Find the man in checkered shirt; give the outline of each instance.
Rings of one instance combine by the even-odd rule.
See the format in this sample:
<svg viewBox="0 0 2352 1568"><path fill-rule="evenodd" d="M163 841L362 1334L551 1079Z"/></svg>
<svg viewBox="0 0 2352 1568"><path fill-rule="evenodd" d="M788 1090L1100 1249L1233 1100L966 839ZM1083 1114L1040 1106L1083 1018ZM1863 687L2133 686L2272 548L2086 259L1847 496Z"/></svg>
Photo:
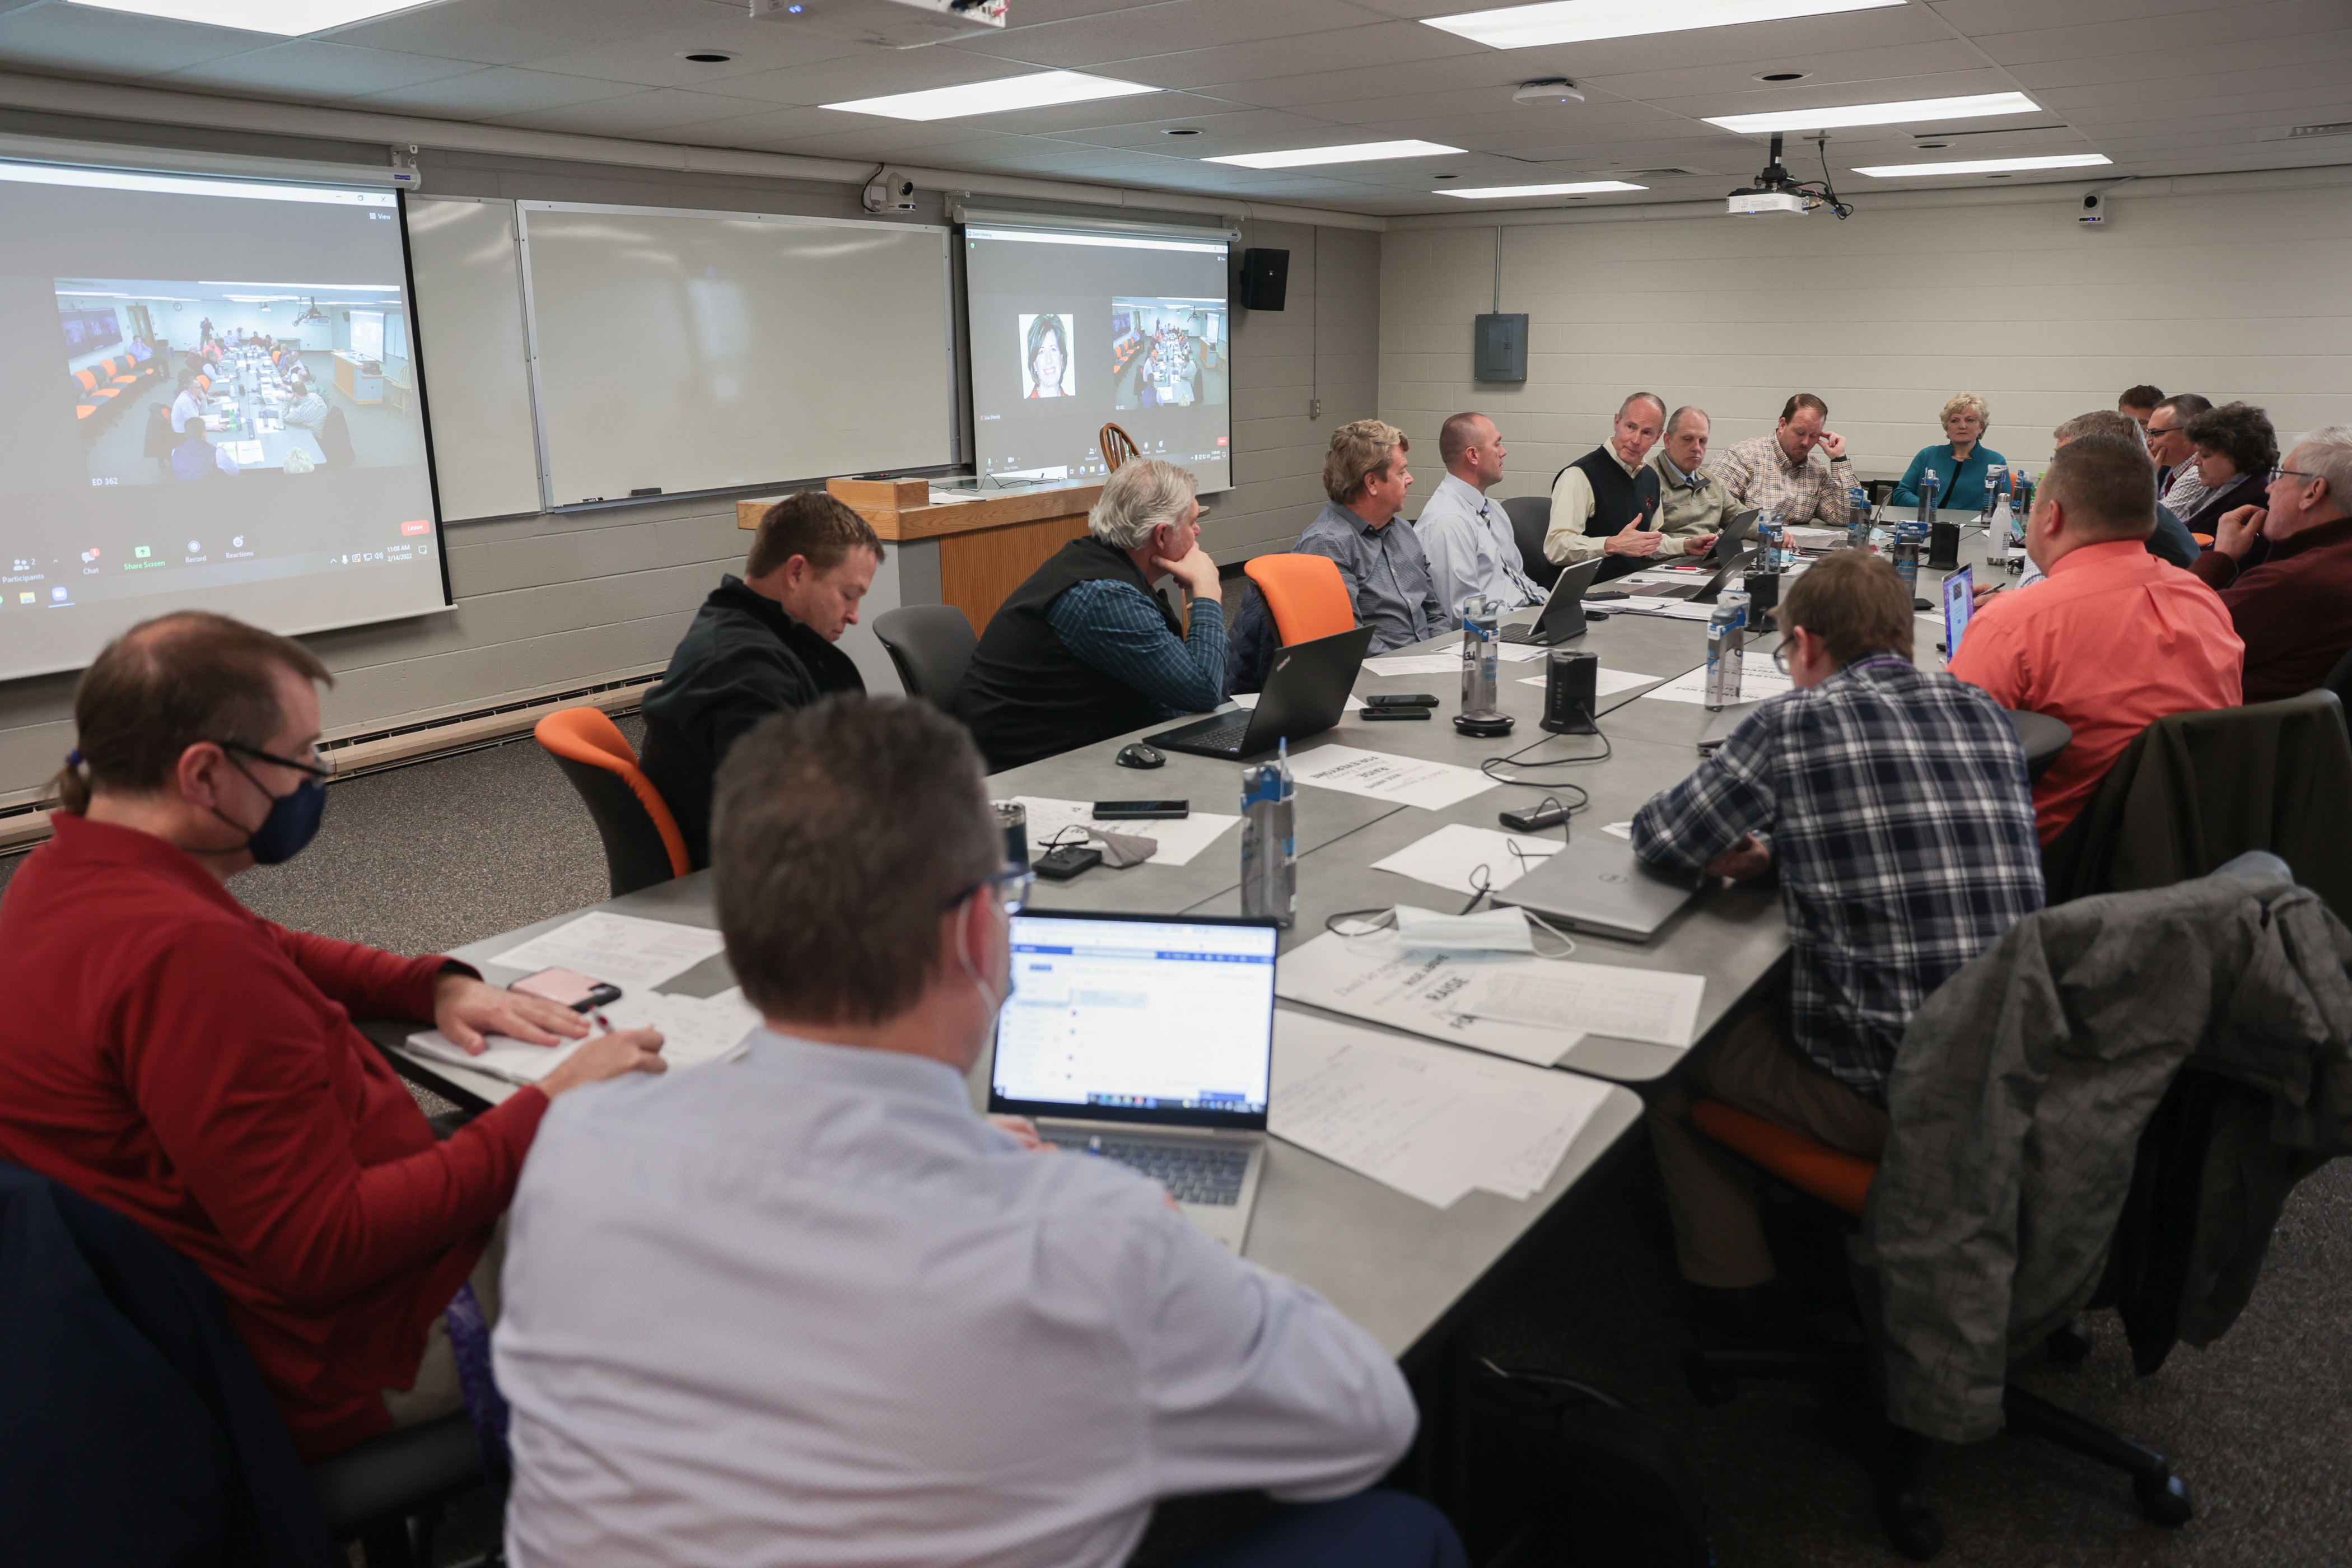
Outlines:
<svg viewBox="0 0 2352 1568"><path fill-rule="evenodd" d="M1748 1014L1652 1097L1648 1120L1675 1228L1679 1265L1708 1323L1739 1333L1757 1326L1773 1269L1747 1169L1688 1123L1693 1100L1709 1097L1874 1161L1886 1140L1885 1087L1897 1046L1914 1011L1932 991L2044 900L2027 765L2010 720L1982 690L1911 664L1912 597L1885 559L1844 551L1822 559L1786 592L1777 620L1785 634L1779 655L1798 689L1760 706L1691 777L1652 798L1633 823L1635 851L1653 864L1744 879L1778 870L1794 959L1786 1018L1775 1007Z"/></svg>

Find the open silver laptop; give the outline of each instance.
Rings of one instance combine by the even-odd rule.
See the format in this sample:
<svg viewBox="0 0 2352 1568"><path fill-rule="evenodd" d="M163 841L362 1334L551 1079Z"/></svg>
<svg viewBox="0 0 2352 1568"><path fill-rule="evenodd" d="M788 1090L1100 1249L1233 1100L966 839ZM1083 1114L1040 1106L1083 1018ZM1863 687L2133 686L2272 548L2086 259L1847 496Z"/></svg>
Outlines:
<svg viewBox="0 0 2352 1568"><path fill-rule="evenodd" d="M1518 906L1562 928L1645 942L1688 902L1696 891L1697 879L1667 872L1643 863L1629 844L1607 836L1596 835L1573 841L1493 896L1496 904Z"/></svg>
<svg viewBox="0 0 2352 1568"><path fill-rule="evenodd" d="M1238 1254L1243 1247L1263 1165L1270 1086L1277 927L1270 921L1024 910L1011 918L1013 993L1000 1014L991 1069L990 1110L1032 1117L1043 1136L1070 1153L1115 1159L1162 1183L1194 1225Z"/></svg>

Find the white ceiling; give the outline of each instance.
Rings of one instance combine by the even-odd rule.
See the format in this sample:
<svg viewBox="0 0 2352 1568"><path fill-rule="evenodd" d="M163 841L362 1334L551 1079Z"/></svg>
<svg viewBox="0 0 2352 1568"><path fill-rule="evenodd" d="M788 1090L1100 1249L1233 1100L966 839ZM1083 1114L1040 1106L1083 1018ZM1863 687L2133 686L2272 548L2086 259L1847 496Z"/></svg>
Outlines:
<svg viewBox="0 0 2352 1568"><path fill-rule="evenodd" d="M1762 139L1721 132L1701 116L2021 89L2043 113L1836 133L1828 159L1844 197L1891 186L1846 173L1862 164L2092 150L2114 159L2116 174L2156 175L2352 163L2352 135L2289 142L2273 139L2293 124L2352 121L2352 6L2342 0L1910 0L1899 9L1500 52L1412 20L1472 8L1479 0L1014 0L1002 34L906 51L836 42L748 17L742 0L449 0L301 40L164 21L47 0L0 0L0 69L571 132L1297 201L1373 214L1493 209L1431 195L1444 173L1465 186L1541 183L1670 167L1700 174L1637 178L1652 195L1586 198L1593 202L1698 198L1746 184L1762 163ZM1150 95L940 122L909 123L815 107L825 101L977 81L1046 68L1082 68L1163 89ZM1214 154L1408 137L1463 146L1461 156L1267 173L1200 162ZM1509 99L1517 82L1563 74L1589 93L1583 105L1522 109ZM1792 143L1788 162L1801 179L1820 173L1812 148ZM732 52L729 64L698 66L678 57L698 48ZM1910 187L1979 184L1982 175L1900 183ZM1773 69L1810 73L1788 85L1755 79Z"/></svg>

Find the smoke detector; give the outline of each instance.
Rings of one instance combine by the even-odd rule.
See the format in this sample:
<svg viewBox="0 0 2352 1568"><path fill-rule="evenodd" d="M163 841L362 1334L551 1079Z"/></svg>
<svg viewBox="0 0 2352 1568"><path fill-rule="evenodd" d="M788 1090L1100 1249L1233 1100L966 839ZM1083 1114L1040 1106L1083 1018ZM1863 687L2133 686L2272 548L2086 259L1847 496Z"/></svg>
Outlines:
<svg viewBox="0 0 2352 1568"><path fill-rule="evenodd" d="M1513 93L1514 102L1523 106L1537 106L1585 102L1585 93L1570 79L1562 78L1533 80L1520 84Z"/></svg>

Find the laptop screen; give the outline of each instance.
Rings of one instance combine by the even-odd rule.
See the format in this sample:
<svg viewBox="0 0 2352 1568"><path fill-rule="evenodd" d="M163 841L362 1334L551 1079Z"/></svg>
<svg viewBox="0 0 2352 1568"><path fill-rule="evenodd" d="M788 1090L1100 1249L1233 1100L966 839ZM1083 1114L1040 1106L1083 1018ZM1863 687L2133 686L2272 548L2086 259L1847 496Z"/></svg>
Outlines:
<svg viewBox="0 0 2352 1568"><path fill-rule="evenodd" d="M1011 919L1013 992L1000 1016L992 1073L992 1110L1025 1114L1181 1125L1264 1128L1269 1089L1277 928L1269 923L1173 920L1166 917L1091 917L1024 910Z"/></svg>
<svg viewBox="0 0 2352 1568"><path fill-rule="evenodd" d="M1964 566L1952 573L1946 578L1943 587L1943 611L1946 635L1945 643L1947 663L1958 654L1973 606L1972 569Z"/></svg>

